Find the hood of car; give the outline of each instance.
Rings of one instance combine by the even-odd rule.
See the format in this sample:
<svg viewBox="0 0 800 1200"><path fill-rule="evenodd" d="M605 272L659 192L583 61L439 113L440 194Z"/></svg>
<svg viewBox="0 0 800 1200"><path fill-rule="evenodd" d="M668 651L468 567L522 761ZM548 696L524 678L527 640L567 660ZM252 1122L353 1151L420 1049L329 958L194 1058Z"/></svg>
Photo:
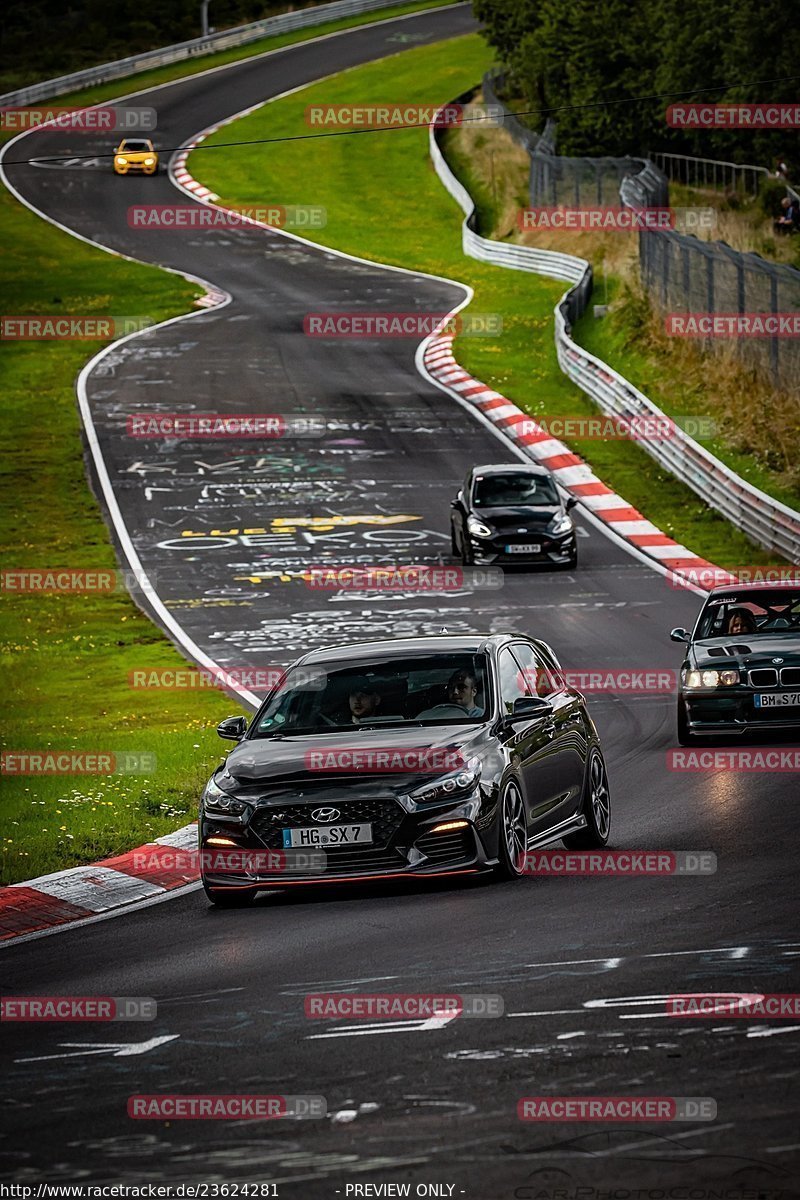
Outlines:
<svg viewBox="0 0 800 1200"><path fill-rule="evenodd" d="M484 520L495 529L507 532L541 532L563 511L560 505L543 507L481 507L473 510L476 517Z"/></svg>
<svg viewBox="0 0 800 1200"><path fill-rule="evenodd" d="M309 790L356 784L361 788L379 785L406 791L457 769L467 763L484 736L482 725L469 724L461 726L416 726L392 727L246 740L233 749L226 760L226 772L243 788L253 785L291 784Z"/></svg>
<svg viewBox="0 0 800 1200"><path fill-rule="evenodd" d="M796 631L776 631L751 637L747 635L733 635L729 638L713 638L695 641L690 647L689 658L697 668L737 665L754 666L800 666L800 637ZM781 658L783 663L773 663L774 658Z"/></svg>

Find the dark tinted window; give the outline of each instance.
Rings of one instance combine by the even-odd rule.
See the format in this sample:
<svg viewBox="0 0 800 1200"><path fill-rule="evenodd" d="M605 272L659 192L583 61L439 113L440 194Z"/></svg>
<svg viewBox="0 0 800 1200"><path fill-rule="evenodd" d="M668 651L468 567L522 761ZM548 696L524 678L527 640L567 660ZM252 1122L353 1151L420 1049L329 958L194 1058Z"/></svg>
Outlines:
<svg viewBox="0 0 800 1200"><path fill-rule="evenodd" d="M402 725L421 721L426 724L463 724L484 719L488 702L489 688L486 655L455 652L373 660L360 664L341 665L311 664L295 668L270 698L257 723L255 737L280 734L329 732L334 729L352 729L357 726Z"/></svg>
<svg viewBox="0 0 800 1200"><path fill-rule="evenodd" d="M703 638L719 636L726 637L747 638L783 631L795 631L800 637L800 589L788 588L743 589L737 590L735 586L728 592L709 598L699 620L696 637Z"/></svg>
<svg viewBox="0 0 800 1200"><path fill-rule="evenodd" d="M536 476L519 472L510 472L506 474L497 474L476 477L474 492L474 503L476 507L527 506L551 506L559 504L559 497L553 480L548 476Z"/></svg>

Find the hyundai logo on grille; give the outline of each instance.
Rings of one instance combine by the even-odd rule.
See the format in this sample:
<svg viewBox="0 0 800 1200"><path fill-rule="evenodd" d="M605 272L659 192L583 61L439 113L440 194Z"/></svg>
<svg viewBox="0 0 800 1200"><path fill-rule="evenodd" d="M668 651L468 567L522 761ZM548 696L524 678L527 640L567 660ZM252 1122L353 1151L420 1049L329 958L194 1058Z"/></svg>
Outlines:
<svg viewBox="0 0 800 1200"><path fill-rule="evenodd" d="M340 810L330 807L316 808L311 813L311 819L319 823L330 823L340 819Z"/></svg>

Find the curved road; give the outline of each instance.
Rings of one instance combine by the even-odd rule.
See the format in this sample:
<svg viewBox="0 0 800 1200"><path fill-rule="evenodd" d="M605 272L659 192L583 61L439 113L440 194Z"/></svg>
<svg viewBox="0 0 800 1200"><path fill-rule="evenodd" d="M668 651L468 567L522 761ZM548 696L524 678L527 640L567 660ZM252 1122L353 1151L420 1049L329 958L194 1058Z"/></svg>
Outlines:
<svg viewBox="0 0 800 1200"><path fill-rule="evenodd" d="M480 882L265 897L250 911L211 911L197 892L4 950L5 986L16 994L149 995L160 1005L152 1025L4 1027L2 1047L7 1082L2 1164L17 1182L278 1182L280 1196L391 1195L366 1184L441 1185L440 1196L550 1198L580 1187L755 1187L793 1195L800 1148L795 1116L797 1027L788 1021L676 1021L640 998L696 991L799 991L794 933L795 791L790 775L668 772L665 753L673 744L674 697L622 695L594 698L590 705L605 740L615 804L613 846L715 851L717 874L682 878L528 879L514 886ZM165 607L202 654L232 668L283 663L310 645L406 632L516 629L550 640L569 667L654 669L679 665L667 630L691 622L699 604L579 517L581 562L578 572L509 574L502 589L394 598L312 593L291 573L321 562L449 561L448 503L470 464L514 457L490 429L417 375L412 342L308 340L302 317L323 310L443 311L460 302L464 292L450 284L352 261L266 230L187 234L134 230L127 225L128 204L190 204L164 177L118 181L103 167L5 166L9 181L33 207L83 236L134 257L198 275L232 296L230 304L148 332L104 356L87 381L88 404L125 528ZM398 34L422 44L472 30L469 9L461 6L366 27L153 90L134 101L158 109L158 143L176 147L207 126L294 86L401 49ZM495 1020L457 1020L437 1028L374 1029L363 1022L308 1021L301 1000L306 991L499 992L506 1014ZM135 1123L125 1115L128 1096L146 1092L322 1093L332 1115L324 1121ZM520 1124L517 1099L539 1094L709 1096L718 1102L717 1121L623 1126ZM136 441L126 435L126 417L144 411L281 413L325 418L325 435L270 443ZM106 142L40 132L37 156L107 152ZM80 1053L100 1043L165 1039L137 1054ZM34 139L21 139L7 158L22 157Z"/></svg>

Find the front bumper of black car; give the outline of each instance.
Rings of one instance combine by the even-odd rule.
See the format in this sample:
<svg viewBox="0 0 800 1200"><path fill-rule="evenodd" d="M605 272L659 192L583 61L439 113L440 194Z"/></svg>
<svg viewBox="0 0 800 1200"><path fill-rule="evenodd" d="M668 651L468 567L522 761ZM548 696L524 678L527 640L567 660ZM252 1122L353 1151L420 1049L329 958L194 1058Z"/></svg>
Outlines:
<svg viewBox="0 0 800 1200"><path fill-rule="evenodd" d="M724 691L708 692L692 689L681 689L681 699L686 711L687 727L692 734L744 734L750 732L800 729L800 705L758 708L755 703L756 690L733 687Z"/></svg>
<svg viewBox="0 0 800 1200"><path fill-rule="evenodd" d="M320 805L320 798L303 802L287 800L256 806L246 824L236 825L200 811L199 834L203 881L213 888L280 888L298 885L343 883L378 879L431 877L444 874L473 873L488 870L497 862L483 836L491 824L478 791L474 795L409 811L394 797L336 801L344 824L371 823L374 841L365 845L310 847L308 852L283 850L283 830L315 827L309 813ZM223 838L229 845L218 844Z"/></svg>
<svg viewBox="0 0 800 1200"><path fill-rule="evenodd" d="M561 564L571 561L576 556L576 535L574 529L560 536L555 536L546 533L512 534L496 533L489 538L485 538L469 535L470 544L475 561L479 564L548 563ZM533 552L515 550L513 547L520 547L534 545L539 548Z"/></svg>

